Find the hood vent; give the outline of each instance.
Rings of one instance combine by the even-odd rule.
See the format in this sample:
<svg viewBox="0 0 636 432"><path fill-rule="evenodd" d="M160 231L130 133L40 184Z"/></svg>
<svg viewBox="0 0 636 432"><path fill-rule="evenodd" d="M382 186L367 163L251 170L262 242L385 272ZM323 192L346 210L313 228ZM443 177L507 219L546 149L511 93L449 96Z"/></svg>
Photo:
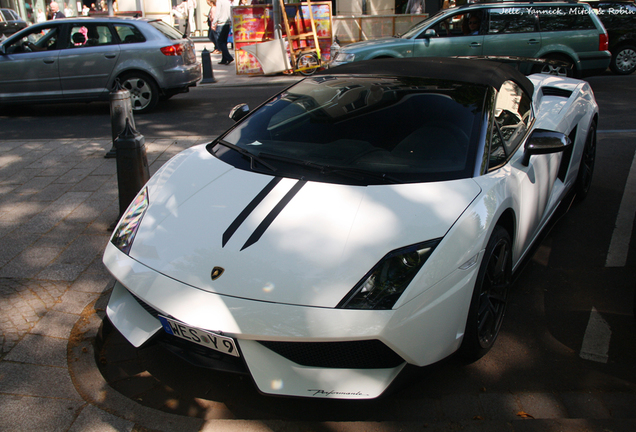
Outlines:
<svg viewBox="0 0 636 432"><path fill-rule="evenodd" d="M572 95L572 91L558 88L554 87L543 87L542 90L544 96L555 96L559 97L568 98Z"/></svg>

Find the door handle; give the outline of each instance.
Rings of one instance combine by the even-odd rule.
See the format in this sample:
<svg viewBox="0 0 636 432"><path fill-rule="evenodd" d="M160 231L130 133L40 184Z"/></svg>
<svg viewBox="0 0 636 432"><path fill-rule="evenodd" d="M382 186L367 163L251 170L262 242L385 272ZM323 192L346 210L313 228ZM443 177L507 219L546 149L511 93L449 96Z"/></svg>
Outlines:
<svg viewBox="0 0 636 432"><path fill-rule="evenodd" d="M111 59L116 58L116 54L105 54L105 57L109 59Z"/></svg>
<svg viewBox="0 0 636 432"><path fill-rule="evenodd" d="M538 44L539 42L538 40L534 39L530 39L528 42L529 46L530 45Z"/></svg>
<svg viewBox="0 0 636 432"><path fill-rule="evenodd" d="M472 42L470 45L471 48L477 48L481 46L481 43L477 42Z"/></svg>
<svg viewBox="0 0 636 432"><path fill-rule="evenodd" d="M46 64L52 64L56 61L53 59L46 59L42 61Z"/></svg>

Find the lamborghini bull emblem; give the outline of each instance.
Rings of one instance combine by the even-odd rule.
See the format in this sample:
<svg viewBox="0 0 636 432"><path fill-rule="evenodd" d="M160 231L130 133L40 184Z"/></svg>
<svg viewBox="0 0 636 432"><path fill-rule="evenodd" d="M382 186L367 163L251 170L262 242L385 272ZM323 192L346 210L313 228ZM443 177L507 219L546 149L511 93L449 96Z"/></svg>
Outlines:
<svg viewBox="0 0 636 432"><path fill-rule="evenodd" d="M224 272L224 268L216 266L212 269L211 276L211 278L213 281L219 278Z"/></svg>

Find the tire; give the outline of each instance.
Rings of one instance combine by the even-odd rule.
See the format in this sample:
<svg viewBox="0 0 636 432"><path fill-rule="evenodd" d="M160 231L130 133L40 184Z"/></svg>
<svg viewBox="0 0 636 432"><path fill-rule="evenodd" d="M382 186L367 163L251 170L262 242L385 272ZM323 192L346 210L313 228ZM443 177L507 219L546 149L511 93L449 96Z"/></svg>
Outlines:
<svg viewBox="0 0 636 432"><path fill-rule="evenodd" d="M297 60L297 69L304 69L298 71L305 76L310 76L314 74L318 70L319 66L319 62L316 53L307 53L299 56ZM305 69L309 67L311 69Z"/></svg>
<svg viewBox="0 0 636 432"><path fill-rule="evenodd" d="M592 180L595 162L596 148L597 139L596 134L596 123L593 122L588 132L580 162L579 171L575 185L575 191L577 200L583 200L588 195Z"/></svg>
<svg viewBox="0 0 636 432"><path fill-rule="evenodd" d="M550 74L559 76L572 77L577 75L577 72L571 59L564 55L552 54L543 58L549 60L555 60L563 62L569 65L566 67L555 67L551 65L538 65L533 68L533 73L539 73Z"/></svg>
<svg viewBox="0 0 636 432"><path fill-rule="evenodd" d="M613 54L610 63L610 68L615 74L624 75L628 75L632 73L636 70L636 47L632 45L624 45L615 49L618 50Z"/></svg>
<svg viewBox="0 0 636 432"><path fill-rule="evenodd" d="M158 102L159 98L159 88L152 78L142 73L134 72L123 74L119 79L123 88L127 89L131 94L131 100L133 112L136 114L144 114L154 109Z"/></svg>
<svg viewBox="0 0 636 432"><path fill-rule="evenodd" d="M497 225L494 230L488 242L477 278L468 314L465 332L459 351L460 356L469 361L475 361L484 356L494 344L502 324L506 308L512 273L512 245L509 233L501 226Z"/></svg>

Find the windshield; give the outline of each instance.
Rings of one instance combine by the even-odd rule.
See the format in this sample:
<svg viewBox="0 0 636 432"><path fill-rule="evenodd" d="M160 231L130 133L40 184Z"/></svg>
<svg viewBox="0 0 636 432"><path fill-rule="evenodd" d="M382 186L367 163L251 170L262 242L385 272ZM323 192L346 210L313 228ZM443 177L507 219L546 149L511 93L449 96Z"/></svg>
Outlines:
<svg viewBox="0 0 636 432"><path fill-rule="evenodd" d="M211 153L234 166L288 177L345 184L373 184L433 181L472 177L475 151L479 134L481 113L487 87L452 81L415 78L329 76L306 79L285 91L251 114L210 148Z"/></svg>
<svg viewBox="0 0 636 432"><path fill-rule="evenodd" d="M441 11L435 15L424 20L414 25L408 30L403 34L398 37L406 39L417 37L423 30L427 26L439 17L445 14L447 11Z"/></svg>

